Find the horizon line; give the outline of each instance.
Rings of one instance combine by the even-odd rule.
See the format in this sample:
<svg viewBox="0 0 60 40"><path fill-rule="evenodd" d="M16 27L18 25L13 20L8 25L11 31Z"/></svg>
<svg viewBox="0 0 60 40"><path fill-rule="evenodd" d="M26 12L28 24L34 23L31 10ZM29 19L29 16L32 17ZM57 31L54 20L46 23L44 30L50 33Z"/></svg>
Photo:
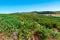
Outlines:
<svg viewBox="0 0 60 40"><path fill-rule="evenodd" d="M33 11L21 11L19 12L0 12L0 14L8 14L15 13L19 13L30 12L35 12ZM39 12L43 12L48 10L43 10L45 11L36 11ZM54 12L55 10L54 10L50 10ZM57 11L60 11L60 10L56 10Z"/></svg>

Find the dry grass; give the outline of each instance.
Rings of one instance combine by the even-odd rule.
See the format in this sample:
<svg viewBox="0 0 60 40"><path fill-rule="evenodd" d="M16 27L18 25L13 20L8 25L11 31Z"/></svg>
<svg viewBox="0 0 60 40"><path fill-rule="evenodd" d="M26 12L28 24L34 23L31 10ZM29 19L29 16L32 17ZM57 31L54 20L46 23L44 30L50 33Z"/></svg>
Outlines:
<svg viewBox="0 0 60 40"><path fill-rule="evenodd" d="M51 16L60 17L60 14L41 14L47 16Z"/></svg>

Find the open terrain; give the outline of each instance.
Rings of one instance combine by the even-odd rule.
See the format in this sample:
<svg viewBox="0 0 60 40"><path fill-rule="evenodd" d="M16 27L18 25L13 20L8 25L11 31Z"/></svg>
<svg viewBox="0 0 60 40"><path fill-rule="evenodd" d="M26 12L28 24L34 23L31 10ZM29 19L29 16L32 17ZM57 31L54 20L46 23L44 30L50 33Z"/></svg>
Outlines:
<svg viewBox="0 0 60 40"><path fill-rule="evenodd" d="M42 12L28 12L24 13L19 13L5 14L0 14L0 40L60 40L60 14L49 14L49 12L47 13L44 12L44 14L39 14Z"/></svg>
<svg viewBox="0 0 60 40"><path fill-rule="evenodd" d="M51 16L60 17L60 14L41 14L47 16Z"/></svg>

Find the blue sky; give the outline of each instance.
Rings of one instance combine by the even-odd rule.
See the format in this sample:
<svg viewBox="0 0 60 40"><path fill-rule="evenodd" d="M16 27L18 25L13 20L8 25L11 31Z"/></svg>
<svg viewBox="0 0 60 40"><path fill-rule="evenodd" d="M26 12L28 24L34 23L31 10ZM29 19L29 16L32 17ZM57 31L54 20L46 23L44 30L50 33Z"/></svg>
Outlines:
<svg viewBox="0 0 60 40"><path fill-rule="evenodd" d="M0 0L0 13L7 13L20 12L24 12L37 11L60 11L60 0Z"/></svg>

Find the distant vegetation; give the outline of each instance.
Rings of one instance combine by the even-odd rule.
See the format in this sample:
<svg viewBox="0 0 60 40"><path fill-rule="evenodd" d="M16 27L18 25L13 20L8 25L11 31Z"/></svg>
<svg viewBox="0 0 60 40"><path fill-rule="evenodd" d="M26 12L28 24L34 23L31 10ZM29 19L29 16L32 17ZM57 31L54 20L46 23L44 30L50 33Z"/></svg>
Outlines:
<svg viewBox="0 0 60 40"><path fill-rule="evenodd" d="M40 11L42 12L33 11L33 13L44 14L55 14L55 12L51 11Z"/></svg>
<svg viewBox="0 0 60 40"><path fill-rule="evenodd" d="M52 14L56 12L49 12L49 11L48 12L37 12L37 11L34 11L34 12L27 12L27 13L0 14L0 33L5 33L6 32L7 34L6 35L8 35L8 37L11 37L11 36L14 37L14 36L11 35L15 35L16 36L16 38L13 38L13 40L32 40L32 39L36 39L36 40L39 39L39 40L60 40L60 17L53 17L53 16L44 16L44 15L39 15L43 13L43 14L49 14L49 13ZM36 38L38 38L36 39ZM34 38L33 37L34 37ZM17 38L17 39L16 39Z"/></svg>

